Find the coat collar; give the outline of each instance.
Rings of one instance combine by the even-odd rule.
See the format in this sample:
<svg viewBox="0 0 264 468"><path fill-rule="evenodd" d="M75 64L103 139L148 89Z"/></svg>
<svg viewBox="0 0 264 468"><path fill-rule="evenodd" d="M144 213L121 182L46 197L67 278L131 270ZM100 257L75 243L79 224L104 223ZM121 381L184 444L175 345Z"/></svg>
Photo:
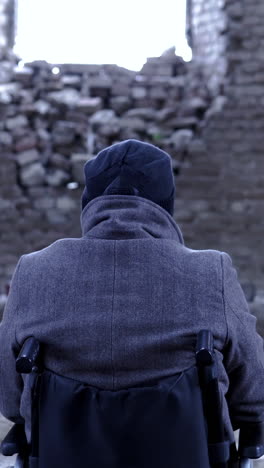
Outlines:
<svg viewBox="0 0 264 468"><path fill-rule="evenodd" d="M92 200L86 205L81 214L81 226L83 236L87 237L103 239L129 239L152 238L173 239L184 245L183 236L178 226L171 215L164 209L150 200L138 196L128 195L102 195Z"/></svg>

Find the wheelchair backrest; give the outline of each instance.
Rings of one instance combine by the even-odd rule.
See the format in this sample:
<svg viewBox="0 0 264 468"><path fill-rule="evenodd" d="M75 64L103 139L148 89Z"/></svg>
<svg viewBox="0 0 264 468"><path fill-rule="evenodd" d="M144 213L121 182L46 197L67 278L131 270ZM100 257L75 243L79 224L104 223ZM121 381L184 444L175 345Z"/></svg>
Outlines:
<svg viewBox="0 0 264 468"><path fill-rule="evenodd" d="M67 468L86 466L97 468L173 468L209 468L207 441L207 430L205 422L197 369L195 366L181 374L163 379L151 386L138 387L115 391L101 390L45 370L40 377L39 390L39 468L54 468L60 466Z"/></svg>
<svg viewBox="0 0 264 468"><path fill-rule="evenodd" d="M17 372L35 374L35 382L32 401L32 433L31 455L32 467L42 468L62 466L66 468L89 465L95 468L175 468L202 468L223 467L229 458L230 442L225 441L216 369L214 363L213 337L209 330L203 330L197 335L196 350L196 365L180 374L164 378L151 384L112 391L93 387L64 376L60 376L42 367L41 344L33 337L26 340L16 361Z"/></svg>

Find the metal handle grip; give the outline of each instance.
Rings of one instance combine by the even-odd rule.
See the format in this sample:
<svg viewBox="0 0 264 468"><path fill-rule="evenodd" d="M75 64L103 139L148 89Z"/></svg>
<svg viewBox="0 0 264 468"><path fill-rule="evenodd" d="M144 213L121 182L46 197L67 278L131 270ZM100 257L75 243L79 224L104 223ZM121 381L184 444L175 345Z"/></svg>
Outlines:
<svg viewBox="0 0 264 468"><path fill-rule="evenodd" d="M16 372L23 374L27 374L31 373L33 369L37 366L37 360L39 355L40 345L38 340L33 337L28 337L25 341L16 360Z"/></svg>
<svg viewBox="0 0 264 468"><path fill-rule="evenodd" d="M213 363L213 336L210 330L201 330L198 334L197 338L196 349L196 361L198 366L205 366L209 365Z"/></svg>

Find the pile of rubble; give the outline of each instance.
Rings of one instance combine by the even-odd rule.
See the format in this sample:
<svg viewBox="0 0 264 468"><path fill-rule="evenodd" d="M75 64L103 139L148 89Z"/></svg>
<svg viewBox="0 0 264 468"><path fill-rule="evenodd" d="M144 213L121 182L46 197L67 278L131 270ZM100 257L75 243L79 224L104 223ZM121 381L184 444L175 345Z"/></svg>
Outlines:
<svg viewBox="0 0 264 468"><path fill-rule="evenodd" d="M204 115L210 104L209 92L201 79L200 70L185 62L171 49L159 58L150 58L139 73L127 70L114 65L52 65L45 62L33 62L22 67L18 65L11 67L2 62L0 73L0 153L9 153L16 163L18 182L25 188L45 186L64 186L71 182L83 183L83 163L103 148L118 141L133 138L152 143L169 152L174 159L174 169L177 170L190 141L199 130Z"/></svg>

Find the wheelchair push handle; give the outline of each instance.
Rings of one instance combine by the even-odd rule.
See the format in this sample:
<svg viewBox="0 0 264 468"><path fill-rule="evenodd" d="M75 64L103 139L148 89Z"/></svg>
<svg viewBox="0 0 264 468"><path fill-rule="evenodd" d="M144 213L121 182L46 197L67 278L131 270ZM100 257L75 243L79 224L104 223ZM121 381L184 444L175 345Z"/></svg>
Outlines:
<svg viewBox="0 0 264 468"><path fill-rule="evenodd" d="M33 337L30 337L25 340L18 356L16 360L16 372L23 374L28 374L37 369L37 363L39 355L40 349L40 345L38 340Z"/></svg>
<svg viewBox="0 0 264 468"><path fill-rule="evenodd" d="M196 353L195 353L197 365L200 366L207 366L213 364L214 359L213 358L213 336L210 330L201 330L198 334L197 338L196 347Z"/></svg>

